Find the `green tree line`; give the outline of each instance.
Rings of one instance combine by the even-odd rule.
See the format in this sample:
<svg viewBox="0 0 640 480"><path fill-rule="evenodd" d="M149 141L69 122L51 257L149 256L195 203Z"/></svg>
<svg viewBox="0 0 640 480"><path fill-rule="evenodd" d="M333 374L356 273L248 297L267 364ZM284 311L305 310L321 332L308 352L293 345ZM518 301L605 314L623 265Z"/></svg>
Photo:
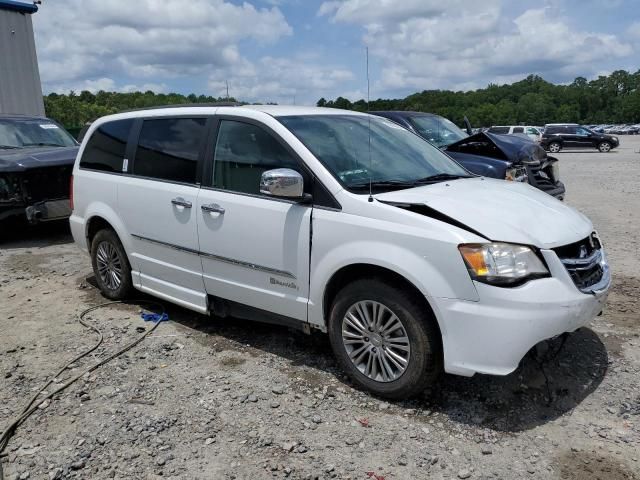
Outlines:
<svg viewBox="0 0 640 480"><path fill-rule="evenodd" d="M362 111L389 110L402 110L434 113L446 117L460 125L466 115L474 127L497 125L515 125L519 124L536 125L565 122L588 124L617 123L640 123L640 70L632 74L622 69L591 81L579 76L570 85L558 85L547 82L539 76L531 75L521 81L506 85L490 84L487 88L471 91L426 90L400 99L383 99L371 100L368 107L365 99L352 102L342 97L327 101L323 97L316 103L322 106Z"/></svg>
<svg viewBox="0 0 640 480"><path fill-rule="evenodd" d="M72 91L68 94L49 93L44 99L46 115L68 128L72 129L83 126L86 122L90 122L102 116L121 112L127 110L167 105L198 103L229 102L235 102L235 98L225 98L191 94L187 96L175 93L155 93L151 91L123 93L100 91L94 94L88 91L83 91L79 94Z"/></svg>
<svg viewBox="0 0 640 480"><path fill-rule="evenodd" d="M570 85L558 85L550 83L538 76L531 75L521 81L506 85L490 85L486 88L470 91L427 90L410 95L403 99L379 99L370 101L369 107L364 99L352 102L342 97L327 101L323 97L316 103L321 106L363 111L372 110L409 110L435 113L450 119L458 124L462 124L465 114L474 126L522 124L541 125L554 122L599 123L640 123L640 70L632 74L622 69L590 81L578 76ZM123 93L100 91L95 94L85 90L78 94L72 91L68 94L51 93L44 98L46 114L68 128L79 127L102 116L132 109L174 104L207 103L237 100L195 94L185 95L174 93L155 93L151 91Z"/></svg>

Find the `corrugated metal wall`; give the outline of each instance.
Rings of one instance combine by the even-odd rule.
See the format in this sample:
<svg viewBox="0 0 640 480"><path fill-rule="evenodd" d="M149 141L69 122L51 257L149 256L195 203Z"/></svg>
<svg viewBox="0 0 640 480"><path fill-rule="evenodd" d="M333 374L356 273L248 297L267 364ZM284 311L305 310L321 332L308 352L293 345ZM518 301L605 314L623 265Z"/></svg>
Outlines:
<svg viewBox="0 0 640 480"><path fill-rule="evenodd" d="M18 12L0 9L0 113L13 113L35 115L44 115L44 106L35 46L31 15Z"/></svg>

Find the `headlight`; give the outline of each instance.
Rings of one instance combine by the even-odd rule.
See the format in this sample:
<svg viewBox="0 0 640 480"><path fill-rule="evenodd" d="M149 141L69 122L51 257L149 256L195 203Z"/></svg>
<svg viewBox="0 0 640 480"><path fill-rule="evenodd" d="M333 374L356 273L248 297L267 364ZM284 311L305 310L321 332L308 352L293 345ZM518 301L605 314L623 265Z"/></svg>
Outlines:
<svg viewBox="0 0 640 480"><path fill-rule="evenodd" d="M560 179L560 175L559 162L556 161L551 164L551 167L553 178L557 183Z"/></svg>
<svg viewBox="0 0 640 480"><path fill-rule="evenodd" d="M527 171L525 167L512 167L506 169L505 176L505 180L510 181L526 182L528 178Z"/></svg>
<svg viewBox="0 0 640 480"><path fill-rule="evenodd" d="M458 247L466 264L471 277L477 281L498 286L514 286L522 284L531 279L549 276L549 271L537 254L530 247L505 243L490 243L488 244L463 244Z"/></svg>

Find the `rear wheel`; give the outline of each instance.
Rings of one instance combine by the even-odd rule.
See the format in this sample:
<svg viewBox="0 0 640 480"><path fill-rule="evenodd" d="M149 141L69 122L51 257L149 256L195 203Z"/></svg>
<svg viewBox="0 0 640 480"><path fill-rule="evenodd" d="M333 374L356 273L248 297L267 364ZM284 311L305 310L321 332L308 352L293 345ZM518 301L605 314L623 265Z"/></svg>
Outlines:
<svg viewBox="0 0 640 480"><path fill-rule="evenodd" d="M558 142L551 142L548 147L549 151L552 153L559 153L562 148L561 144Z"/></svg>
<svg viewBox="0 0 640 480"><path fill-rule="evenodd" d="M426 387L434 383L442 369L442 358L439 331L431 314L417 298L380 280L374 279L362 279L347 285L337 296L332 307L329 322L329 334L332 347L340 365L356 384L380 396L392 399L404 399L418 394Z"/></svg>
<svg viewBox="0 0 640 480"><path fill-rule="evenodd" d="M606 153L610 151L611 149L611 144L608 142L601 142L598 146L599 151L603 153Z"/></svg>
<svg viewBox="0 0 640 480"><path fill-rule="evenodd" d="M121 243L116 233L110 229L104 229L97 232L92 242L91 254L92 264L97 283L103 295L112 300L121 300L127 298L133 290L130 265L127 256Z"/></svg>

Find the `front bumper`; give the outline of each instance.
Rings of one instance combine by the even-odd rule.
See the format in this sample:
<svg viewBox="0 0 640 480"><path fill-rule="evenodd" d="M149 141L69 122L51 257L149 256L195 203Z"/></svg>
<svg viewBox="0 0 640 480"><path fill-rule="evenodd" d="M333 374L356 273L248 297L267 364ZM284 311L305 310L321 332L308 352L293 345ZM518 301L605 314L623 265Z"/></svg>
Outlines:
<svg viewBox="0 0 640 480"><path fill-rule="evenodd" d="M610 286L610 275L607 268L606 280L599 285L599 290L591 294L580 292L555 253L549 249L542 251L553 277L535 280L516 288L502 288L476 283L480 301L476 302L443 298L431 299L442 330L445 368L446 372L470 377L476 373L506 375L515 370L526 353L538 343L566 332L572 332L587 324L603 310Z"/></svg>

